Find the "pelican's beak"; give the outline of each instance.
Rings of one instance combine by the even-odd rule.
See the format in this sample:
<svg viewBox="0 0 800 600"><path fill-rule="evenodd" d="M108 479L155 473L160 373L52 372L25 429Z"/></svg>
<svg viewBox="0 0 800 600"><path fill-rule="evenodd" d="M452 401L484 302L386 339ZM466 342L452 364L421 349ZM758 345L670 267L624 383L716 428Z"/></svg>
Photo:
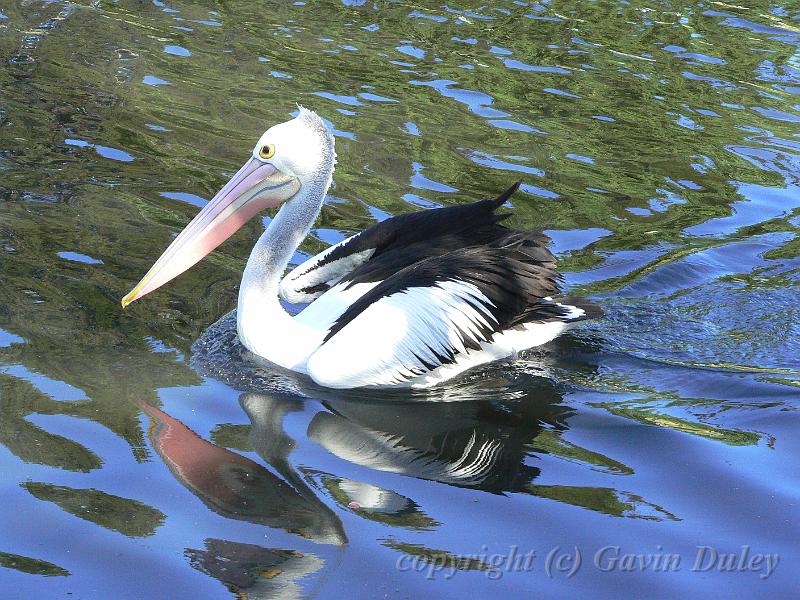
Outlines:
<svg viewBox="0 0 800 600"><path fill-rule="evenodd" d="M300 183L297 178L284 175L275 166L251 158L197 215L175 239L132 291L121 300L122 308L165 284L187 270L216 248L254 216L265 209L275 207L287 201L299 191Z"/></svg>

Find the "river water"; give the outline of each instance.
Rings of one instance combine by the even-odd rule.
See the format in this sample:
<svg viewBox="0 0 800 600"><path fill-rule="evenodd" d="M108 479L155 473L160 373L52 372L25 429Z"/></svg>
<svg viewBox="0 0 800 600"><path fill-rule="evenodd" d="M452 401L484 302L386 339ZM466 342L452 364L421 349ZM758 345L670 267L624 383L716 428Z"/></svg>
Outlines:
<svg viewBox="0 0 800 600"><path fill-rule="evenodd" d="M562 597L789 597L798 591L800 338L800 6L788 0L733 2L609 0L494 1L435 4L350 1L254 2L2 0L0 4L0 494L0 584L4 598L191 598ZM231 332L231 317L244 260L270 215L257 219L183 277L123 311L118 303L180 229L241 164L264 128L290 118L298 102L322 114L335 131L338 157L334 183L316 226L295 257L296 262L388 216L487 197L522 179L522 190L512 199L514 227L547 231L570 292L594 297L607 316L511 362L493 366L428 394L326 391L248 361Z"/></svg>

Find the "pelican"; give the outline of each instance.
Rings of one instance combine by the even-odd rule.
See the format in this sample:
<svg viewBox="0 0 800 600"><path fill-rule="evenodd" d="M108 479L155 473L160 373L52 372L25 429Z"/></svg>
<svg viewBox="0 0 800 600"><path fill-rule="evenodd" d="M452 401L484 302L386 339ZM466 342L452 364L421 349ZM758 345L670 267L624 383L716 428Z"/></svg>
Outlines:
<svg viewBox="0 0 800 600"><path fill-rule="evenodd" d="M295 118L267 129L254 147L252 156L174 240L132 291L121 300L123 307L164 285L201 260L256 215L267 209L281 207L255 245L246 264L238 296L237 329L240 340L249 351L275 365L310 376L319 385L332 388L405 386L423 388L442 383L469 369L551 341L578 321L599 315L598 307L583 299L554 300L560 290L560 277L543 233L516 231L499 224L507 215L495 213L517 189L519 182L495 199L396 216L332 246L283 275L292 256L316 220L332 180L336 159L333 136L321 117L300 106ZM279 300L310 304L296 316L289 315Z"/></svg>

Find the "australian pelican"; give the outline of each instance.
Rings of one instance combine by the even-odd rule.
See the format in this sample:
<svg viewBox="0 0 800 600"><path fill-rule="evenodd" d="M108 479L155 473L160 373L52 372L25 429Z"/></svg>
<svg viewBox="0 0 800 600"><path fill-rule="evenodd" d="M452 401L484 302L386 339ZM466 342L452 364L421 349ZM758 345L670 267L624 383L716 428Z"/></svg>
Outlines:
<svg viewBox="0 0 800 600"><path fill-rule="evenodd" d="M160 287L194 265L257 214L268 208L282 207L257 242L246 265L238 296L237 323L239 339L248 350L282 367L309 375L318 385L335 388L383 386L430 387L469 369L551 341L575 322L597 315L597 307L584 300L555 301L561 280L543 234L517 231L498 224L506 216L495 212L516 191L518 183L495 199L402 215L384 221L325 250L282 277L290 259L316 220L332 179L336 159L333 136L319 116L301 106L295 119L271 127L260 138L249 160L181 232L133 290L121 300L123 307ZM312 303L294 317L282 307L278 296L291 303Z"/></svg>

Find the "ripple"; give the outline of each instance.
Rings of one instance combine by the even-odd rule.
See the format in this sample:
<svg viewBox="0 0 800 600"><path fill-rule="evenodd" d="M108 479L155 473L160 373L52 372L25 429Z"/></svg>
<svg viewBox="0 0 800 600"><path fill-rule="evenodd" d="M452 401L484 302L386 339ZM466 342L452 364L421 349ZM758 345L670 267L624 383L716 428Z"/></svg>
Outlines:
<svg viewBox="0 0 800 600"><path fill-rule="evenodd" d="M625 295L651 299L647 302L626 300L614 301L624 313L616 313L610 321L604 324L616 347L629 349L637 356L691 366L722 369L767 371L772 369L785 372L787 365L800 371L800 360L786 361L779 356L796 355L797 339L792 332L798 327L792 318L792 299L778 289L752 289L747 283L723 278L724 274L740 272L747 259L757 259L766 246L762 243L737 243L689 256L678 263L668 264L626 289ZM669 303L653 303L651 294L666 295L671 290L685 290L689 290L671 298ZM620 320L630 321L623 327Z"/></svg>
<svg viewBox="0 0 800 600"><path fill-rule="evenodd" d="M752 110L768 118L781 121L795 123L800 123L800 115L774 109L754 106Z"/></svg>
<svg viewBox="0 0 800 600"><path fill-rule="evenodd" d="M709 83L712 87L729 90L735 90L739 87L732 83L715 77L704 75L699 75L689 71L683 71L682 76L687 79Z"/></svg>
<svg viewBox="0 0 800 600"><path fill-rule="evenodd" d="M528 183L522 183L519 189L523 192L534 196L546 198L551 199L555 199L561 196L557 193L548 189Z"/></svg>
<svg viewBox="0 0 800 600"><path fill-rule="evenodd" d="M679 46L669 45L662 47L662 50L674 54L676 57L690 59L702 63L717 65L724 65L728 63L725 60L700 53L687 51L685 48Z"/></svg>
<svg viewBox="0 0 800 600"><path fill-rule="evenodd" d="M578 154L572 153L567 153L565 156L569 159L588 164L594 164L595 162L593 158L586 156Z"/></svg>
<svg viewBox="0 0 800 600"><path fill-rule="evenodd" d="M409 17L412 18L425 19L430 20L441 23L447 22L449 20L447 18L441 15L437 15L426 13L416 10L409 13Z"/></svg>
<svg viewBox="0 0 800 600"><path fill-rule="evenodd" d="M187 49L183 47L175 45L165 45L164 48L164 52L168 54L176 56L185 57L191 56L191 52Z"/></svg>
<svg viewBox="0 0 800 600"><path fill-rule="evenodd" d="M626 207L626 211L636 216L645 217L651 216L653 213L653 211L649 209L636 207Z"/></svg>
<svg viewBox="0 0 800 600"><path fill-rule="evenodd" d="M685 129L694 130L702 130L706 128L699 124L689 117L685 115L680 115L672 122Z"/></svg>
<svg viewBox="0 0 800 600"><path fill-rule="evenodd" d="M6 348L14 344L22 344L27 341L23 338L0 328L0 347Z"/></svg>
<svg viewBox="0 0 800 600"><path fill-rule="evenodd" d="M579 99L582 97L573 93L562 90L555 88L547 87L542 89L544 90L542 91L552 94L570 98Z"/></svg>
<svg viewBox="0 0 800 600"><path fill-rule="evenodd" d="M133 156L121 150L106 146L91 143L84 140L74 139L69 138L64 140L66 145L85 148L91 148L95 150L97 154L105 158L123 162L129 162L135 160Z"/></svg>
<svg viewBox="0 0 800 600"><path fill-rule="evenodd" d="M426 209L440 208L441 205L420 196L416 194L407 193L402 196L403 200L413 205Z"/></svg>
<svg viewBox="0 0 800 600"><path fill-rule="evenodd" d="M59 401L83 401L89 399L84 391L63 381L49 377L43 374L30 370L26 366L17 364L18 365L0 365L0 373L18 378L28 382L51 399Z"/></svg>
<svg viewBox="0 0 800 600"><path fill-rule="evenodd" d="M581 230L544 230L544 233L553 241L553 250L557 253L580 250L597 241L612 234L611 230L600 228L589 228Z"/></svg>
<svg viewBox="0 0 800 600"><path fill-rule="evenodd" d="M672 206L686 204L687 200L678 194L670 190L662 188L657 188L656 191L662 196L649 199L649 205L651 210L657 212L665 212Z"/></svg>
<svg viewBox="0 0 800 600"><path fill-rule="evenodd" d="M421 49L415 46L411 45L403 45L394 48L399 52L406 55L411 56L415 58L422 59L425 57L425 52Z"/></svg>
<svg viewBox="0 0 800 600"><path fill-rule="evenodd" d="M717 236L733 234L744 227L791 214L792 210L800 207L800 187L777 188L755 184L739 182L734 182L740 195L747 199L730 206L733 212L731 216L711 219L701 224L686 228L684 232L689 235L712 235Z"/></svg>
<svg viewBox="0 0 800 600"><path fill-rule="evenodd" d="M171 85L171 82L165 80L155 76L149 75L143 77L142 83L146 85L152 86Z"/></svg>
<svg viewBox="0 0 800 600"><path fill-rule="evenodd" d="M723 16L727 17L720 24L724 26L743 28L755 33L772 35L790 42L796 42L800 35L796 30L786 29L754 22L740 17L736 17L722 13L713 16Z"/></svg>
<svg viewBox="0 0 800 600"><path fill-rule="evenodd" d="M420 136L420 131L418 127L415 123L411 122L406 122L404 125L405 131L411 135L416 136Z"/></svg>
<svg viewBox="0 0 800 600"><path fill-rule="evenodd" d="M363 99L374 102L387 103L395 103L400 102L396 99L390 98L371 93L359 93L358 96Z"/></svg>
<svg viewBox="0 0 800 600"><path fill-rule="evenodd" d="M510 119L490 119L485 122L491 126L496 128L517 131L526 133L547 134L544 131Z"/></svg>
<svg viewBox="0 0 800 600"><path fill-rule="evenodd" d="M414 162L412 166L414 172L410 180L410 185L415 188L428 190L445 193L452 193L458 191L457 189L440 182L428 178L421 174L425 167L420 163Z"/></svg>
<svg viewBox="0 0 800 600"><path fill-rule="evenodd" d="M475 150L469 150L466 155L471 161L477 164L495 169L510 171L519 172L539 177L543 177L546 173L538 168L520 164L509 162L491 154Z"/></svg>
<svg viewBox="0 0 800 600"><path fill-rule="evenodd" d="M571 70L562 67L558 67L537 65L531 65L515 59L504 59L503 64L508 68L530 72L561 74L567 75L572 74Z"/></svg>
<svg viewBox="0 0 800 600"><path fill-rule="evenodd" d="M467 106L471 112L479 116L489 118L502 118L510 116L509 113L492 108L490 105L494 103L494 98L487 94L477 91L455 87L457 81L440 79L440 80L427 81L413 80L409 82L412 85L430 87L434 89L444 97L453 99Z"/></svg>
<svg viewBox="0 0 800 600"><path fill-rule="evenodd" d="M586 271L569 273L566 278L570 286L586 285L591 283L625 277L640 270L653 263L668 251L663 248L650 248L645 250L624 250L611 253L602 253L604 260L600 266Z"/></svg>
<svg viewBox="0 0 800 600"><path fill-rule="evenodd" d="M205 207L208 202L206 199L191 193L183 192L159 192L159 195L165 198L176 200L201 208Z"/></svg>
<svg viewBox="0 0 800 600"><path fill-rule="evenodd" d="M58 256L66 260L88 264L96 265L99 264L104 264L103 261L81 253L66 251L57 253Z"/></svg>
<svg viewBox="0 0 800 600"><path fill-rule="evenodd" d="M343 104L350 106L363 106L363 103L358 100L355 96L351 96L334 94L329 92L318 91L313 93L314 95Z"/></svg>

